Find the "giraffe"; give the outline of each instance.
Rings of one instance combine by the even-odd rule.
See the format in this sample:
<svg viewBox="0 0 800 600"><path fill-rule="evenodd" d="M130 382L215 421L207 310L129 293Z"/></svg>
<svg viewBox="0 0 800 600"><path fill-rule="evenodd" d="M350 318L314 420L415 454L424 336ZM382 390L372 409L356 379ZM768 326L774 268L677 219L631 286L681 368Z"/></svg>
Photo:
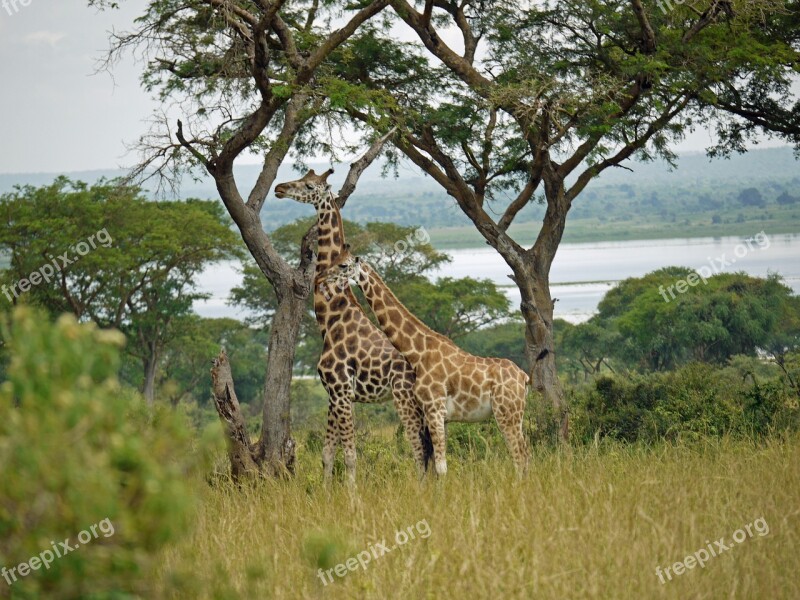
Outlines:
<svg viewBox="0 0 800 600"><path fill-rule="evenodd" d="M345 246L342 220L334 194L327 182L332 169L319 176L312 169L300 179L279 184L275 188L276 196L310 204L316 208L319 227L317 260L314 289L314 310L323 341L323 346L318 365L318 373L329 398L327 425L323 451L323 468L326 481L331 479L337 441L343 445L348 484L355 483L356 455L354 433L353 402L370 403L382 402L392 397L419 470L424 473L432 453L430 438L421 407L414 394L415 373L412 367L377 327L369 319L349 288L328 288L321 277Z"/></svg>
<svg viewBox="0 0 800 600"><path fill-rule="evenodd" d="M393 344L413 366L416 372L415 393L421 403L430 432L434 453L436 474L443 475L447 472L446 456L445 423L449 421L475 422L484 420L493 414L507 444L518 471L522 473L527 469L528 451L522 429L528 375L510 360L505 359L477 357L462 350L449 339L427 327L402 304L369 264L345 250L332 263L325 278L330 287L349 288L349 282L355 281L362 290L378 321L381 328Z"/></svg>

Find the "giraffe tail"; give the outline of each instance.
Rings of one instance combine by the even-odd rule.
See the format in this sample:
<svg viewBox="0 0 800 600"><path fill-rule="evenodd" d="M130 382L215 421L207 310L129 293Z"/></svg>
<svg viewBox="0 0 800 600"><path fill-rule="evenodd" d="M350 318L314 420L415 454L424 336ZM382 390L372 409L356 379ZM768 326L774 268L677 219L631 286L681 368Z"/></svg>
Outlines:
<svg viewBox="0 0 800 600"><path fill-rule="evenodd" d="M423 426L419 433L423 449L423 468L426 473L433 461L433 454L434 454L430 430L426 422L423 421Z"/></svg>

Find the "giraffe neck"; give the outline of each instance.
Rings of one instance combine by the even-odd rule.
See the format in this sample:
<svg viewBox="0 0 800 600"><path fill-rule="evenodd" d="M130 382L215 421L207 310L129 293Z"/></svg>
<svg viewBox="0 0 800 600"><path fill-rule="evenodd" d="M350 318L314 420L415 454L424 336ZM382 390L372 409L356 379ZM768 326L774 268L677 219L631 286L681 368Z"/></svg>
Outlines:
<svg viewBox="0 0 800 600"><path fill-rule="evenodd" d="M358 301L349 286L342 289L337 286L327 284L322 274L315 276L314 295L314 304L315 316L320 330L323 335L337 322L341 321L343 314L347 309L358 305Z"/></svg>
<svg viewBox="0 0 800 600"><path fill-rule="evenodd" d="M334 286L327 286L321 277L333 261L343 250L345 243L342 219L334 195L330 192L317 204L318 226L319 224L318 247L314 293L314 304L316 320L323 335L340 317L340 313L347 307L358 302L349 287L338 289Z"/></svg>
<svg viewBox="0 0 800 600"><path fill-rule="evenodd" d="M414 341L422 337L433 337L452 346L452 342L434 331L427 326L404 306L370 265L363 263L360 270L359 279L359 285L380 324L381 328L396 348L403 354L415 351ZM412 363L415 362L407 356Z"/></svg>
<svg viewBox="0 0 800 600"><path fill-rule="evenodd" d="M320 275L330 267L332 260L342 252L345 244L345 240L342 219L333 194L329 193L317 204L317 211L319 228L318 243L318 251L316 269L316 274Z"/></svg>

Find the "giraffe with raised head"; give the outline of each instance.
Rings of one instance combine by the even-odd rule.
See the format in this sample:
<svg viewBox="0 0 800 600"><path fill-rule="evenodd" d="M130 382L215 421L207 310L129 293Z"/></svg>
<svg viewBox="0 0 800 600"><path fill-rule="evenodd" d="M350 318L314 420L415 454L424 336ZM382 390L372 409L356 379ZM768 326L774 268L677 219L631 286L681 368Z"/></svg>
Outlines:
<svg viewBox="0 0 800 600"><path fill-rule="evenodd" d="M414 394L415 373L413 368L366 315L349 287L333 289L323 284L322 275L345 248L345 239L342 221L336 199L327 180L333 169L319 175L311 170L300 179L279 184L275 189L276 196L314 205L318 216L318 247L314 291L314 310L323 341L323 346L318 365L319 377L329 396L327 426L323 450L324 475L326 480L331 479L337 441L343 446L348 482L355 482L356 455L353 413L353 402L368 403L382 402L392 398L419 468L423 473L432 454L429 435L421 407Z"/></svg>
<svg viewBox="0 0 800 600"><path fill-rule="evenodd" d="M436 473L443 476L447 472L446 454L445 423L449 421L475 422L484 420L493 414L506 442L517 469L522 473L527 469L528 449L523 433L523 417L529 378L526 373L511 361L506 359L477 357L461 349L446 337L430 329L403 305L369 264L345 250L332 263L324 279L330 287L348 289L351 281L355 281L363 292L383 331L414 368L416 373L415 394L422 405L432 440Z"/></svg>

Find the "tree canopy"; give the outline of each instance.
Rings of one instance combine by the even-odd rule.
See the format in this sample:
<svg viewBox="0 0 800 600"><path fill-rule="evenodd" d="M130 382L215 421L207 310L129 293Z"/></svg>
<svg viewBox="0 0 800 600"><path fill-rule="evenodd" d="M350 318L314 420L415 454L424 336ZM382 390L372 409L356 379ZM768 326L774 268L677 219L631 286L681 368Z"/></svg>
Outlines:
<svg viewBox="0 0 800 600"><path fill-rule="evenodd" d="M219 204L213 201L152 202L145 199L140 189L107 182L90 185L59 178L53 184L38 188L26 187L0 197L0 219L4 225L0 234L0 251L8 254L10 267L0 273L6 292L0 296L0 305L27 302L43 307L53 315L69 311L79 319L122 330L129 338L127 352L140 360L143 366L144 391L149 400L153 399L155 374L160 354L167 340L170 322L189 314L194 301L203 297L195 288L198 275L209 263L242 255L242 248Z"/></svg>
<svg viewBox="0 0 800 600"><path fill-rule="evenodd" d="M797 322L797 298L777 275L762 280L742 273L714 275L672 298L659 292L680 279L697 274L688 269L672 267L659 270L640 278L627 279L608 292L600 304L598 314L585 324L579 325L567 337L574 337L578 344L565 340L565 346L580 346L591 353L592 344L583 345L587 337L616 341L594 350L593 359L598 360L613 358L621 365L646 370L669 370L695 360L722 365L735 355L755 355L772 347L797 349L797 334L791 324Z"/></svg>

